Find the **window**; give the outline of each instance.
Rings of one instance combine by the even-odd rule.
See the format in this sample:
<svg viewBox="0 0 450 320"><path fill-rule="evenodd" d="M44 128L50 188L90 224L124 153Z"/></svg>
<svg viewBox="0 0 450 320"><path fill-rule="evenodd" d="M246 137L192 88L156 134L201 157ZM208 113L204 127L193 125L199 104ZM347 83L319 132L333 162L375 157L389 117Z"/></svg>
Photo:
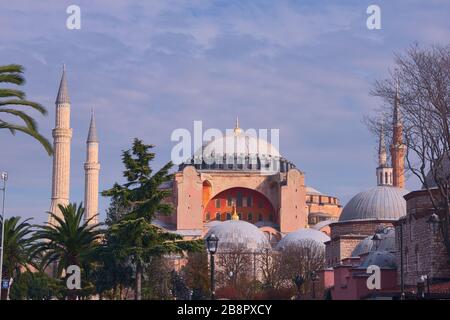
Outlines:
<svg viewBox="0 0 450 320"><path fill-rule="evenodd" d="M206 214L206 221L209 221L210 219L210 214L208 211Z"/></svg>
<svg viewBox="0 0 450 320"><path fill-rule="evenodd" d="M253 221L253 215L250 211L250 213L248 213L248 216L247 219L250 223L251 222Z"/></svg>
<svg viewBox="0 0 450 320"><path fill-rule="evenodd" d="M258 216L258 221L263 221L263 216L260 212Z"/></svg>
<svg viewBox="0 0 450 320"><path fill-rule="evenodd" d="M243 199L242 192L238 191L237 193L236 206L238 207L242 207L243 203Z"/></svg>
<svg viewBox="0 0 450 320"><path fill-rule="evenodd" d="M216 215L216 220L219 221L221 220L221 216L220 212L217 212Z"/></svg>
<svg viewBox="0 0 450 320"><path fill-rule="evenodd" d="M248 207L252 207L253 205L252 196L248 196L247 199L247 205Z"/></svg>
<svg viewBox="0 0 450 320"><path fill-rule="evenodd" d="M226 215L226 219L229 220L231 220L231 213L228 212Z"/></svg>
<svg viewBox="0 0 450 320"><path fill-rule="evenodd" d="M220 208L221 207L221 203L220 199L216 199L215 202L215 206L216 208Z"/></svg>
<svg viewBox="0 0 450 320"><path fill-rule="evenodd" d="M258 207L260 208L264 208L264 204L262 199L259 199L258 202Z"/></svg>
<svg viewBox="0 0 450 320"><path fill-rule="evenodd" d="M227 201L227 206L231 207L233 204L233 200L231 196L228 196Z"/></svg>
<svg viewBox="0 0 450 320"><path fill-rule="evenodd" d="M242 213L238 213L239 220L242 220Z"/></svg>
<svg viewBox="0 0 450 320"><path fill-rule="evenodd" d="M269 221L273 222L273 214L270 214L269 217Z"/></svg>

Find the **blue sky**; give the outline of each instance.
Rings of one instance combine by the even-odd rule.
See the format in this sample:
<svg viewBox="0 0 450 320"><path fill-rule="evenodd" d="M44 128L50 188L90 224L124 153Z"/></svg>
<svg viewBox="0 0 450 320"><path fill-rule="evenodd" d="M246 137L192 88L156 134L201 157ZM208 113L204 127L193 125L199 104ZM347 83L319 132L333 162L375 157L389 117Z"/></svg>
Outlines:
<svg viewBox="0 0 450 320"><path fill-rule="evenodd" d="M338 196L344 204L356 193L375 185L376 142L362 122L363 116L372 113L382 102L368 94L375 80L385 78L393 62L393 53L403 51L414 42L427 46L435 43L447 44L450 38L450 2L442 0L420 1L415 0L391 1L202 1L17 1L2 5L0 12L0 64L17 63L25 65L27 82L25 88L28 98L46 105L50 114L46 117L36 115L42 132L50 138L54 120L54 103L63 61L67 65L74 134L72 145L71 201L83 201L85 144L91 108L95 108L100 147L100 191L122 179L121 151L129 147L133 138L138 137L157 146L156 168L168 161L174 143L170 141L171 132L177 128L193 129L193 120L202 120L205 128L232 128L236 114L244 128L279 128L282 154L306 173L306 183L324 192ZM50 203L51 175L51 159L36 142L20 134L13 138L6 132L0 132L0 168L9 172L7 204L8 214L35 218L35 222L45 221ZM67 30L66 25L66 9L71 3L81 7L81 30ZM380 5L382 30L366 29L366 8L372 4ZM100 208L103 219L108 199L100 199ZM409 189L417 188L417 182L412 178L406 183Z"/></svg>

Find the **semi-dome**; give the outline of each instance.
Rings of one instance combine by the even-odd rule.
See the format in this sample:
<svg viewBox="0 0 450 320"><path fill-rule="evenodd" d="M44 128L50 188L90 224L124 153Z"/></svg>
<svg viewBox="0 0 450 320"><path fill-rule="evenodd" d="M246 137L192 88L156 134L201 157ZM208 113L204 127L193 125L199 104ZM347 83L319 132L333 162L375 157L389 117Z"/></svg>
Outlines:
<svg viewBox="0 0 450 320"><path fill-rule="evenodd" d="M322 193L316 189L310 186L306 186L306 194L309 195L322 195Z"/></svg>
<svg viewBox="0 0 450 320"><path fill-rule="evenodd" d="M339 221L362 220L390 220L394 221L405 215L406 215L406 202L403 196L409 192L404 189L391 186L379 186L357 194L350 200L344 208L340 216Z"/></svg>
<svg viewBox="0 0 450 320"><path fill-rule="evenodd" d="M239 250L255 252L262 250L271 248L268 240L264 233L254 225L245 221L239 220L227 220L211 227L205 236L205 240L209 235L214 234L219 239L218 246L218 252L227 252Z"/></svg>
<svg viewBox="0 0 450 320"><path fill-rule="evenodd" d="M288 234L282 239L281 239L276 248L278 250L282 250L289 246L300 245L307 243L311 241L315 243L322 248L326 248L324 243L330 240L330 237L320 231L314 229L306 228L302 228Z"/></svg>

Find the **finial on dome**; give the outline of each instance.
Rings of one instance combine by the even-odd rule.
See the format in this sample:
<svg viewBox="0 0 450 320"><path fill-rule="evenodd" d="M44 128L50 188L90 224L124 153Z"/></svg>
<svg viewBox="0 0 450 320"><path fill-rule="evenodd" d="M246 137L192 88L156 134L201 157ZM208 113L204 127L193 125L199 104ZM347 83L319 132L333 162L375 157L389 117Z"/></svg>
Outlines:
<svg viewBox="0 0 450 320"><path fill-rule="evenodd" d="M239 220L239 215L237 214L235 205L233 205L233 210L231 218L232 220L237 221Z"/></svg>
<svg viewBox="0 0 450 320"><path fill-rule="evenodd" d="M241 133L241 128L239 126L239 119L237 115L236 117L236 122L234 130L234 133L237 135Z"/></svg>

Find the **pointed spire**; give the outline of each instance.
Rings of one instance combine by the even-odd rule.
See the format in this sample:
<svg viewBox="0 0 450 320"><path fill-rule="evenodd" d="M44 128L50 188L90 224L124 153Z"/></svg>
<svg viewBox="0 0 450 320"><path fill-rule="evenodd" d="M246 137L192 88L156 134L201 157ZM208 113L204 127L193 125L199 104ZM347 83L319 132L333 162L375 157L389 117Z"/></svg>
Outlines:
<svg viewBox="0 0 450 320"><path fill-rule="evenodd" d="M394 102L394 109L393 122L394 126L399 125L400 125L401 118L400 120L399 103L399 80L397 76L396 84L396 88Z"/></svg>
<svg viewBox="0 0 450 320"><path fill-rule="evenodd" d="M241 132L241 128L239 126L239 119L237 115L236 117L236 122L234 130L235 135L239 135Z"/></svg>
<svg viewBox="0 0 450 320"><path fill-rule="evenodd" d="M379 141L379 147L378 151L379 161L379 167L385 167L387 164L387 154L385 142L384 131L384 125L382 122L381 127Z"/></svg>
<svg viewBox="0 0 450 320"><path fill-rule="evenodd" d="M95 122L94 111L92 107L91 111L91 115L90 126L87 141L87 143L94 142L98 142L98 140L96 128Z"/></svg>
<svg viewBox="0 0 450 320"><path fill-rule="evenodd" d="M66 73L66 68L64 63L63 66L62 75L58 92L57 97L55 103L58 104L66 103L70 103L70 98L69 98L67 82Z"/></svg>

